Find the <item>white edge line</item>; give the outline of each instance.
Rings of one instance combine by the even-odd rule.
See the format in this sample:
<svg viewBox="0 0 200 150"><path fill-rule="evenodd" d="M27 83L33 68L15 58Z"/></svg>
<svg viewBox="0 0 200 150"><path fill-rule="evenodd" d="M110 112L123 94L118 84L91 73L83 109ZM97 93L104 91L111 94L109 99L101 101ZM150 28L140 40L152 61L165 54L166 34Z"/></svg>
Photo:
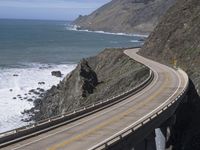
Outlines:
<svg viewBox="0 0 200 150"><path fill-rule="evenodd" d="M101 116L109 112L122 106L130 102L131 101L126 101L128 102L125 102L120 105L119 106L107 111L100 114L91 118L81 122L75 125L65 129L49 135L36 140L26 144L20 146L13 149L11 150L16 150L18 149L32 144L38 142L47 138L55 135L70 129L82 124L96 118L96 117ZM144 93L150 89L155 85L157 80L158 80L158 74L154 69L147 65L145 66L147 66L154 72L154 76L156 73L156 78L154 82L151 85L147 87L145 91L138 93L132 97L136 98L142 95L144 94L142 93ZM119 133L119 132L115 134L115 135ZM89 150L92 149L91 147ZM109 139L112 137L108 138ZM102 144L97 144L100 145ZM105 139L104 141L106 141ZM103 143L102 141L101 143Z"/></svg>
<svg viewBox="0 0 200 150"><path fill-rule="evenodd" d="M27 146L40 141L48 138L55 135L70 129L82 124L96 118L105 114L112 111L113 110L118 108L124 105L125 105L131 101L128 101L123 103L117 107L115 107L112 109L102 113L89 119L79 123L75 125L65 129L49 135L36 140L26 144L20 146L12 149L12 150L16 150ZM156 78L154 82L151 82L153 83L149 86L147 86L146 90L142 92L140 92L133 96L134 98L134 99L142 95L147 91L153 87L157 82L158 78L158 73L156 72L154 72L155 70L153 72L156 73Z"/></svg>
<svg viewBox="0 0 200 150"><path fill-rule="evenodd" d="M93 146L94 147L92 147L87 150L91 150L95 149L95 148L100 146L106 143L110 140L112 140L112 138L116 138L114 137L118 136L127 130L128 130L135 125L140 122L144 119L151 115L152 114L156 111L160 109L161 107L167 103L168 103L168 102L176 93L179 89L181 84L180 75L172 69L170 68L178 77L179 81L179 83L178 87L174 93L163 103L158 107L146 115L141 118L137 121L132 124L124 129L118 132L112 136L103 141L98 144ZM151 66L150 69L152 69Z"/></svg>

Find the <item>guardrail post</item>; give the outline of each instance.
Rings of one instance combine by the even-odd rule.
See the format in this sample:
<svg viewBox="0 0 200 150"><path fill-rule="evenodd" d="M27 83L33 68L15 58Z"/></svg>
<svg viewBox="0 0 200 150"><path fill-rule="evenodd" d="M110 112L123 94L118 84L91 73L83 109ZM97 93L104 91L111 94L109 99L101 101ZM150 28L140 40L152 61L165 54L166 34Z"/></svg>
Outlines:
<svg viewBox="0 0 200 150"><path fill-rule="evenodd" d="M150 77L148 77L145 81L141 83L136 87L118 95L111 97L113 98L108 98L107 100L94 103L91 105L83 107L81 107L82 109L73 110L69 112L67 112L58 116L39 121L38 123L34 123L27 126L25 126L22 128L17 129L13 130L9 132L8 131L10 137L10 133L11 132L12 132L11 134L16 135L14 134L18 135L18 132L23 132L21 133L25 135L19 136L22 137L22 138L29 135L29 134L33 134L38 131L43 130L44 126L46 129L46 125L49 125L51 121L55 121L55 123L59 122L60 121L65 121L65 119L61 119L66 116L70 116L70 118L77 117L77 115L81 116L82 115L80 110L88 110L86 109L93 111L91 110L96 109L95 107L96 105L98 109L100 106L108 103L109 104L113 104L113 101L116 100L117 100L114 104L123 100L127 97L127 94L130 94L130 97L132 94L128 92L137 92L140 87L141 89L147 86L149 82L153 76L153 74L151 71ZM102 144L101 146L109 147L109 143L104 143L106 144ZM116 137L122 139L123 137L123 135ZM133 132L136 130L132 129L130 130ZM92 105L95 108L91 108ZM35 130L33 129L31 128L35 128ZM76 116L75 114L77 113L77 114ZM84 111L83 113L85 113ZM6 137L6 133L5 134ZM38 127L40 128L37 128Z"/></svg>
<svg viewBox="0 0 200 150"><path fill-rule="evenodd" d="M109 148L108 147L108 143L105 143L105 149Z"/></svg>

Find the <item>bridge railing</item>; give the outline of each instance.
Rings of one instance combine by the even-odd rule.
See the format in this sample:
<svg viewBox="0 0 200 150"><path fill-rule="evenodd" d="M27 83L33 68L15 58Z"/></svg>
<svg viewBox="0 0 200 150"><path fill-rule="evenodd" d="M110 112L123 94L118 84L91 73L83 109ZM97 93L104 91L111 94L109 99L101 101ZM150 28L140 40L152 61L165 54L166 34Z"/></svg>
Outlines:
<svg viewBox="0 0 200 150"><path fill-rule="evenodd" d="M25 139L48 131L53 129L71 122L78 119L96 112L104 109L122 101L128 97L129 97L140 91L146 87L152 81L154 77L154 73L150 70L149 75L147 79L137 86L123 93L108 99L91 104L77 109L73 111L69 112L59 115L31 124L26 126L9 131L2 133L0 133L0 148L8 145Z"/></svg>
<svg viewBox="0 0 200 150"><path fill-rule="evenodd" d="M91 148L88 150L101 150L105 149L110 146L121 140L131 134L132 134L138 129L148 123L152 120L157 117L162 113L169 108L175 103L179 100L181 100L185 95L188 89L189 84L189 80L187 74L184 72L186 80L186 84L181 93L174 99L170 101L166 101L154 110L142 118L135 122L133 124L126 128L122 131L111 137Z"/></svg>

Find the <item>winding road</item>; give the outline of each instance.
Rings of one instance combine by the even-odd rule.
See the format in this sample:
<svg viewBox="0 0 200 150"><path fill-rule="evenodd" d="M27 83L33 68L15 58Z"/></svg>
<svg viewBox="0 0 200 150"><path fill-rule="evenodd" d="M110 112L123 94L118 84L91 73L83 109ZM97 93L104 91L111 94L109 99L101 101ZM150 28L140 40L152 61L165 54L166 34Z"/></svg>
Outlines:
<svg viewBox="0 0 200 150"><path fill-rule="evenodd" d="M100 144L105 142L116 135L117 135L126 130L126 129L152 114L157 110L163 106L169 104L172 100L176 99L181 92L187 87L188 83L188 78L185 72L180 70L176 70L138 55L137 53L139 49L129 49L124 51L125 54L137 61L147 66L152 70L154 74L154 78L152 82L146 87L141 91L130 97L116 104L105 109L60 127L42 134L8 146L1 150L81 150L94 149Z"/></svg>

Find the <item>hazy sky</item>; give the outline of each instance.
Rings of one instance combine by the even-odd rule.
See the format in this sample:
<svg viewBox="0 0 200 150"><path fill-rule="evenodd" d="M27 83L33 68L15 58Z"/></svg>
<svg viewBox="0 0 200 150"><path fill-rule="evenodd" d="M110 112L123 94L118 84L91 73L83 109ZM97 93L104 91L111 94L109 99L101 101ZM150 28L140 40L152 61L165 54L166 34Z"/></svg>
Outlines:
<svg viewBox="0 0 200 150"><path fill-rule="evenodd" d="M76 18L79 14L85 15L90 13L102 5L110 1L111 0L0 0L0 18L9 18L30 19L46 19L67 20L72 20Z"/></svg>

